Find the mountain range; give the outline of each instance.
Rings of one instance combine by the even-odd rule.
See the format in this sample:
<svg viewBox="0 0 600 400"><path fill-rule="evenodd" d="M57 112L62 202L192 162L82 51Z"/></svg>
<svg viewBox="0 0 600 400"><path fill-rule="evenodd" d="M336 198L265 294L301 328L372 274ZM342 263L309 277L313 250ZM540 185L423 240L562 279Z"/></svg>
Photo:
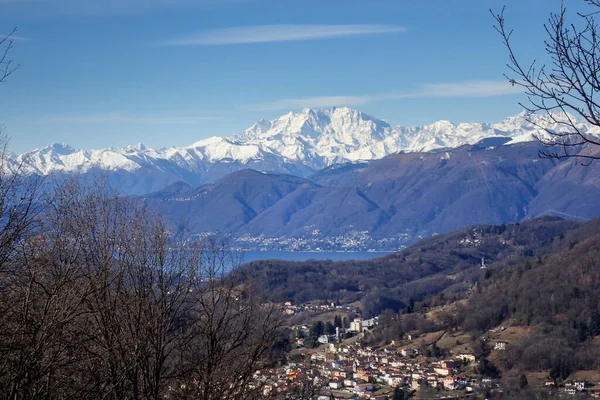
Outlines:
<svg viewBox="0 0 600 400"><path fill-rule="evenodd" d="M210 138L186 147L149 149L141 145L126 148L85 151L58 144L9 158L9 165L21 172L58 178L74 175L91 180L100 175L121 194L130 196L163 213L173 230L184 229L194 235L226 235L241 248L279 250L394 250L434 234L454 231L473 224L505 224L550 214L581 220L600 216L600 176L596 164L585 167L576 160L539 159L538 153L544 146L533 138L559 128L539 116L516 115L496 124L438 122L420 127L393 127L384 122L347 107L291 113L271 121L262 120L241 134L225 138ZM600 130L582 123L580 129L593 134Z"/></svg>
<svg viewBox="0 0 600 400"><path fill-rule="evenodd" d="M230 236L243 247L251 249L262 248L274 250L336 250L395 249L437 233L449 232L477 223L495 224L512 223L544 215L557 215L579 220L600 216L600 177L596 166L585 167L576 161L561 162L537 157L541 145L535 141L500 146L510 138L499 139L486 139L476 144L435 152L400 153L369 162L336 164L321 170L305 178L276 173L267 173L254 170L241 170L197 188L181 182L141 198L149 207L161 210L168 220L177 223L185 221L189 232L196 234L216 233Z"/></svg>
<svg viewBox="0 0 600 400"><path fill-rule="evenodd" d="M306 177L324 168L341 163L373 160L401 152L425 152L443 148L454 148L467 144L474 144L486 138L495 137L509 138L508 144L533 140L533 135L544 135L544 128L559 129L540 116L532 116L534 124L525 120L524 113L508 118L497 124L471 123L454 124L448 121L439 121L430 125L415 127L391 126L386 122L352 109L344 107L318 110L306 109L299 113L289 113L273 120L261 120L242 133L228 137L214 137L199 141L189 146L151 149L141 144L120 149L110 148L98 150L77 150L66 144L55 144L12 157L10 163L13 170L30 174L60 176L76 174L86 177L102 174L122 194L144 195L180 181L196 187L216 180L230 173L243 169L251 169ZM581 124L583 130L594 131L592 127Z"/></svg>

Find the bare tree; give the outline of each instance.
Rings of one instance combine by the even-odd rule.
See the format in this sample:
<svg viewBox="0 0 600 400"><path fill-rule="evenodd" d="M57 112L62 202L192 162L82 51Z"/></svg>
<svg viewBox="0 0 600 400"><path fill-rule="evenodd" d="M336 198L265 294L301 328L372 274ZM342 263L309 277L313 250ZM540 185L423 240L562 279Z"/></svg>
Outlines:
<svg viewBox="0 0 600 400"><path fill-rule="evenodd" d="M14 64L14 60L10 59L9 54L13 46L14 39L14 35L17 31L16 26L9 34L0 39L0 83L5 81L5 79L13 73L20 66Z"/></svg>
<svg viewBox="0 0 600 400"><path fill-rule="evenodd" d="M528 64L523 64L518 58L511 39L513 31L507 28L504 9L498 13L491 11L496 21L495 29L499 32L508 51L510 74L505 75L509 82L525 89L529 104L521 104L530 114L541 113L555 128L540 125L531 115L525 119L545 131L546 135L537 135L538 140L548 148L540 152L541 157L558 159L575 157L586 160L587 165L599 157L600 137L588 131L578 120L582 120L595 127L600 127L600 103L597 98L600 93L600 32L594 18L600 11L600 0L581 0L591 6L589 13L576 13L577 24L567 22L567 10L563 2L558 13L551 14L548 23L544 25L547 36L545 43L545 52L550 58L550 65L539 65L535 60Z"/></svg>
<svg viewBox="0 0 600 400"><path fill-rule="evenodd" d="M17 252L7 265L0 294L0 398L21 399L53 398L142 399L186 398L195 399L265 399L264 382L255 378L255 372L270 364L269 351L280 335L282 314L276 306L264 302L249 283L243 283L230 270L240 263L227 246L214 241L197 242L169 233L160 217L131 200L119 197L101 184L88 188L73 180L58 187L49 200L39 227L21 241Z"/></svg>
<svg viewBox="0 0 600 400"><path fill-rule="evenodd" d="M0 132L0 271L4 270L4 266L15 254L15 250L20 240L34 230L43 207L41 186L43 182L42 178L32 175L28 176L24 174L23 163L11 163L10 154L7 149L9 140L7 136Z"/></svg>
<svg viewBox="0 0 600 400"><path fill-rule="evenodd" d="M2 125L0 123L0 273L4 268L5 264L15 255L15 249L20 240L33 230L41 210L41 187L43 180L39 177L25 174L25 160L18 162L14 160L8 150L9 138L3 131ZM14 28L10 34L0 38L0 83L4 82L19 66L15 65L9 54L13 46L13 38L18 28Z"/></svg>
<svg viewBox="0 0 600 400"><path fill-rule="evenodd" d="M77 262L77 244L67 245L66 241L57 240L55 235L38 234L25 239L18 256L10 260L10 269L3 271L2 278L5 285L0 293L0 383L2 398L19 399L47 398L50 393L58 397L70 397L76 387L73 383L73 377L80 363L82 339L77 329L86 311L81 306L89 291L79 279L79 266Z"/></svg>
<svg viewBox="0 0 600 400"><path fill-rule="evenodd" d="M232 267L239 265L239 259L224 245L211 239L200 246L200 280L196 281L194 298L195 304L189 316L192 321L189 340L178 350L180 356L177 362L181 367L179 384L171 388L173 397L205 400L230 399L261 399L269 395L265 392L263 382L256 380L254 374L269 365L268 352L282 333L282 313L276 305L265 303L255 287L249 282L241 282L238 274L229 273Z"/></svg>

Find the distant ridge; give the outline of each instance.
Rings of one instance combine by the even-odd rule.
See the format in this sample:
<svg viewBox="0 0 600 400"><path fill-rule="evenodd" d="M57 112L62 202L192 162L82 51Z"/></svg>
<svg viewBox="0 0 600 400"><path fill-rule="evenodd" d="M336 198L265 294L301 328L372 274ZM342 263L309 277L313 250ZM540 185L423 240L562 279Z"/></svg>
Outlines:
<svg viewBox="0 0 600 400"><path fill-rule="evenodd" d="M497 224L514 223L547 214L549 209L564 218L580 220L600 216L600 175L596 166L584 167L575 160L559 161L537 158L542 145L536 142L518 143L507 147L485 142L427 153L401 153L364 163L349 163L333 165L304 178L284 174L242 170L200 187L170 194L171 188L144 197L147 204L161 210L169 221L188 221L192 233L210 233L223 235L239 241L240 247L251 249L263 248L271 250L393 250L433 234L453 231L474 224Z"/></svg>

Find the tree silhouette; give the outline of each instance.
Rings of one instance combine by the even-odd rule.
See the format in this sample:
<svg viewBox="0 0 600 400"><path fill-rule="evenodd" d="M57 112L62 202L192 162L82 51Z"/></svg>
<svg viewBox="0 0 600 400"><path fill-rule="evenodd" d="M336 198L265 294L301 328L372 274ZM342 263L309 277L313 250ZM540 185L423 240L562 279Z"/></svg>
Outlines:
<svg viewBox="0 0 600 400"><path fill-rule="evenodd" d="M587 132L578 119L582 120L595 127L600 127L600 103L597 98L600 93L600 32L594 18L600 11L600 0L582 0L590 6L589 13L576 13L576 23L569 23L567 9L561 1L560 11L551 15L545 27L546 32L545 51L550 58L550 65L538 65L535 60L528 64L521 61L517 56L512 40L513 30L507 28L503 9L498 13L491 11L496 21L495 28L499 33L508 52L510 73L505 75L509 82L523 88L528 98L528 104L519 103L529 114L525 119L547 133L536 137L540 142L547 146L546 150L540 151L540 157L560 159L573 157L583 159L588 164L600 157L600 137ZM545 116L545 120L555 125L556 129L544 127L532 117L532 113L540 113Z"/></svg>
<svg viewBox="0 0 600 400"><path fill-rule="evenodd" d="M527 378L525 374L523 374L520 376L519 383L519 387L520 389L524 389L529 385L528 382Z"/></svg>
<svg viewBox="0 0 600 400"><path fill-rule="evenodd" d="M14 39L14 35L17 31L16 26L9 34L0 39L0 83L5 81L5 79L13 73L20 66L14 64L14 60L9 57L10 52L13 47Z"/></svg>

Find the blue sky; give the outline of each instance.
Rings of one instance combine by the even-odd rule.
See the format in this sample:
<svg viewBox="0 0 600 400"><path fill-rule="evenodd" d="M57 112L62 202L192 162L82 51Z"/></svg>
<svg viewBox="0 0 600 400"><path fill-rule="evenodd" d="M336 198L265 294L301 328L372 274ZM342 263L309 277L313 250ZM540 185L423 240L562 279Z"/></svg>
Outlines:
<svg viewBox="0 0 600 400"><path fill-rule="evenodd" d="M18 26L11 57L21 67L0 87L0 120L11 139L11 150L18 153L55 142L68 143L77 148L121 147L140 142L153 147L189 144L210 136L239 133L261 118L271 118L307 107L351 106L394 124L423 125L437 120L495 122L520 111L518 102L525 98L503 80L507 57L488 10L499 10L505 3L508 23L515 29L515 45L524 58L543 57L544 21L561 3L557 0L239 0L0 0L0 35Z"/></svg>

